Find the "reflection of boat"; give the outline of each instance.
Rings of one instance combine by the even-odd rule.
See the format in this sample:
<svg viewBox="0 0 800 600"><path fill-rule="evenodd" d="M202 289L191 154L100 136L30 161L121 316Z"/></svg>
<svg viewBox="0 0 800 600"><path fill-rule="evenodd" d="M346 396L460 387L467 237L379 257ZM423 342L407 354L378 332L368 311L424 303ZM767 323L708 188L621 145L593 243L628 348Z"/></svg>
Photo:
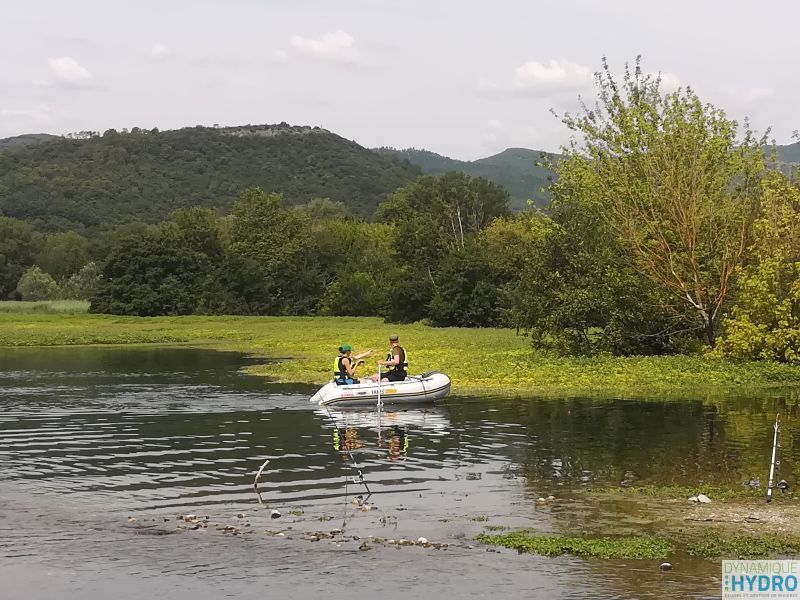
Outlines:
<svg viewBox="0 0 800 600"><path fill-rule="evenodd" d="M404 381L376 383L356 383L349 385L338 385L332 381L319 390L311 397L310 401L323 406L373 406L377 404L379 395L382 403L387 405L408 404L431 402L445 397L450 392L451 382L447 375L437 372L430 372L417 376L409 376Z"/></svg>
<svg viewBox="0 0 800 600"><path fill-rule="evenodd" d="M409 427L415 429L422 429L434 431L446 431L450 426L450 422L445 412L437 409L406 409L399 411L392 411L358 410L340 410L333 408L324 407L316 410L317 414L327 416L335 427L342 429L352 428L387 429L394 427Z"/></svg>
<svg viewBox="0 0 800 600"><path fill-rule="evenodd" d="M426 430L436 432L446 432L450 427L450 422L446 412L441 409L431 407L425 408L395 410L335 409L324 406L316 410L317 414L325 416L334 427L333 436L333 445L335 450L342 452L345 459L353 460L355 467L359 468L352 454L357 451L378 452L386 452L391 460L396 460L407 456L409 445L410 433L416 430Z"/></svg>

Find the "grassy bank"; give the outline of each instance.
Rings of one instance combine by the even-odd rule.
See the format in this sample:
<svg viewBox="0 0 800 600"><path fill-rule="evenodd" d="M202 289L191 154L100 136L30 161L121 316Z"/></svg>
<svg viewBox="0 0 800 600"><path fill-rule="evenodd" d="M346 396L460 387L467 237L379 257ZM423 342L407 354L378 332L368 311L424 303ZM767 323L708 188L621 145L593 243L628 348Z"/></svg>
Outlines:
<svg viewBox="0 0 800 600"><path fill-rule="evenodd" d="M27 346L168 343L209 346L213 348L240 351L284 360L251 368L254 373L285 382L323 383L330 378L331 365L338 345L349 342L357 352L370 348L376 349L375 360L386 351L388 334L397 332L408 351L412 373L438 369L450 375L457 391L490 391L507 394L609 394L641 396L732 391L740 392L743 387L757 388L800 385L800 367L761 362L734 362L694 356L617 358L611 357L579 358L554 357L532 351L528 339L505 329L432 328L417 324L400 326L388 325L375 318L201 317L197 316L144 318L81 314L40 314L36 312L0 312L0 346ZM375 366L373 362L362 368L365 374Z"/></svg>
<svg viewBox="0 0 800 600"><path fill-rule="evenodd" d="M78 300L48 300L44 301L4 301L0 302L0 313L87 313L89 308L89 302Z"/></svg>

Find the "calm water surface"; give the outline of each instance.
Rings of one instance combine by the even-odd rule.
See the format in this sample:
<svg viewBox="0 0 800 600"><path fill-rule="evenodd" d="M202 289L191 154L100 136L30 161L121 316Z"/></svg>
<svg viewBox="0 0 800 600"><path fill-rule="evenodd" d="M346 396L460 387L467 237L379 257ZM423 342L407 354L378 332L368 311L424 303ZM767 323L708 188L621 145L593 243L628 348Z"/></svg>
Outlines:
<svg viewBox="0 0 800 600"><path fill-rule="evenodd" d="M800 451L794 437L797 401L781 396L719 401L698 398L681 401L510 399L450 397L440 405L378 415L369 411L328 412L309 405L313 387L278 386L237 372L248 360L237 354L166 348L0 349L0 598L33 599L185 598L190 599L289 597L351 598L361 594L386 598L430 597L629 598L705 598L719 595L718 564L678 557L673 572L660 573L657 561L609 561L535 557L509 551L489 552L472 539L488 525L532 528L553 533L598 518L585 504L579 491L592 486L626 483L740 484L753 476L765 477L771 441L770 423L779 409L784 415L781 475L790 479ZM414 539L423 536L447 549L375 545L367 552L358 548L367 536ZM177 532L178 515L208 516L210 527ZM260 487L265 505L260 505L252 488L255 471L269 458ZM313 541L309 534L344 528L345 539ZM352 498L370 493L374 511L358 511ZM346 449L359 465L367 487L352 480L357 473ZM537 497L556 495L552 504L538 505ZM224 534L225 526L237 527L241 535Z"/></svg>

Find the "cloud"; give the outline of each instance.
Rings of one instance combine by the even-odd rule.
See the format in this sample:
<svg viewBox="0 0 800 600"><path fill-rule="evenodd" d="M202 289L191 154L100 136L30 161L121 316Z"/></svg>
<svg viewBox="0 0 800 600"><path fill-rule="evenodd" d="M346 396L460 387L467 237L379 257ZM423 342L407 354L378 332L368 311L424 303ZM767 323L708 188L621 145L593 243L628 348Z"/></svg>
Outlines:
<svg viewBox="0 0 800 600"><path fill-rule="evenodd" d="M156 42L153 46L150 51L150 56L155 59L161 59L166 58L172 55L172 51L166 46L160 42Z"/></svg>
<svg viewBox="0 0 800 600"><path fill-rule="evenodd" d="M47 59L51 69L59 83L71 87L90 87L92 83L92 78L91 73L74 59L67 56L56 58Z"/></svg>
<svg viewBox="0 0 800 600"><path fill-rule="evenodd" d="M48 123L51 119L52 114L51 110L48 106L42 105L36 108L16 109L10 109L6 108L0 109L0 117L2 117L5 125L14 124L28 126L32 124L43 124Z"/></svg>
<svg viewBox="0 0 800 600"><path fill-rule="evenodd" d="M552 60L547 64L536 61L530 61L516 68L512 88L517 94L536 96L548 96L560 93L578 93L588 88L592 85L594 78L592 69L586 66L564 60Z"/></svg>
<svg viewBox="0 0 800 600"><path fill-rule="evenodd" d="M568 95L577 95L589 90L594 83L594 72L590 67L565 60L552 59L548 62L529 61L515 68L513 73L500 82L485 78L478 79L477 91L484 95L498 97L519 96L545 98Z"/></svg>
<svg viewBox="0 0 800 600"><path fill-rule="evenodd" d="M341 30L326 33L318 38L308 38L297 35L290 37L290 44L293 51L307 58L346 65L354 65L360 63L360 58L354 46L354 38L349 34Z"/></svg>

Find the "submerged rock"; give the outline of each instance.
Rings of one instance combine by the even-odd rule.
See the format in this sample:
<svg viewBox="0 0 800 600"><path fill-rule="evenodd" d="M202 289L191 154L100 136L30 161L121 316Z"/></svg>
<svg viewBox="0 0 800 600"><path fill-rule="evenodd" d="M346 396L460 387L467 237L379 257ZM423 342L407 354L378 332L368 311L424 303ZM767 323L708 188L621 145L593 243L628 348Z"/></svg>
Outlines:
<svg viewBox="0 0 800 600"><path fill-rule="evenodd" d="M672 570L673 567L672 567L671 563L666 562L662 563L661 563L659 568L663 571L668 571Z"/></svg>

